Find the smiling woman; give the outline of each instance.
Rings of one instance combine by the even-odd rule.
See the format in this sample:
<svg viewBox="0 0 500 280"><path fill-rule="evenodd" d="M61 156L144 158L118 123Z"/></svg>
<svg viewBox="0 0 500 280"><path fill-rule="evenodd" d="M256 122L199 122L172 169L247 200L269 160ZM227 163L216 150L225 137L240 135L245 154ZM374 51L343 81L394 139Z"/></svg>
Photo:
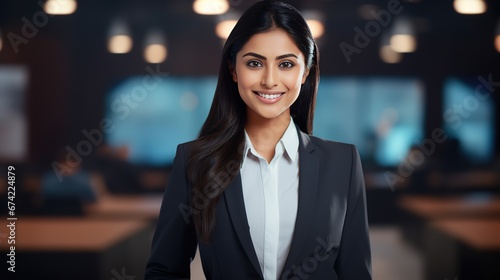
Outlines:
<svg viewBox="0 0 500 280"><path fill-rule="evenodd" d="M146 271L146 279L186 279L190 277L190 265L198 244L204 272L207 279L247 280L252 279L274 280L279 279L371 279L371 260L363 176L359 155L353 145L322 140L311 135L319 73L319 56L317 47L305 20L293 6L275 1L262 1L249 8L241 17L225 43L217 86L209 114L196 140L178 146L173 170L165 193Z"/></svg>
<svg viewBox="0 0 500 280"><path fill-rule="evenodd" d="M249 118L262 117L269 119L275 118L283 114L288 115L287 120L289 119L290 112L290 107L297 99L302 85L305 81L309 70L306 66L304 56L286 32L280 29L274 29L267 32L254 35L244 46L238 53L236 57L236 65L232 72L234 81L238 84L238 90L241 97L247 106L247 115ZM271 104L277 104L274 106L266 106Z"/></svg>

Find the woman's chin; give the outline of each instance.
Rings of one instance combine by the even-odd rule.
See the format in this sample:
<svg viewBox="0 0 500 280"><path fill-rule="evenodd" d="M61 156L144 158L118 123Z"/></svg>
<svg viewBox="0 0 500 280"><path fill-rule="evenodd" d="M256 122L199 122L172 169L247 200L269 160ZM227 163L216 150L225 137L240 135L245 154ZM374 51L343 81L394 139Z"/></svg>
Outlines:
<svg viewBox="0 0 500 280"><path fill-rule="evenodd" d="M278 118L284 117L285 115L288 110L269 110L270 108L266 110L262 110L256 109L258 110L252 110L253 112L254 117L262 119L270 120Z"/></svg>

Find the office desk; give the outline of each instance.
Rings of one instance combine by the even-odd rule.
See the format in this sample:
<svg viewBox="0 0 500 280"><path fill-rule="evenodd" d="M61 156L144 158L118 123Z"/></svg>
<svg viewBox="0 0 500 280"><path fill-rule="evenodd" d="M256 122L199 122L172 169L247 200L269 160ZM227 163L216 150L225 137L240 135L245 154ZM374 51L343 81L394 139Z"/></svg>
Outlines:
<svg viewBox="0 0 500 280"><path fill-rule="evenodd" d="M420 195L403 196L398 199L397 203L401 210L399 213L400 217L403 234L406 239L418 249L423 245L423 238L426 222L439 219L456 218L468 219L471 218L500 218L500 197L496 196L491 197L471 196L461 196L439 197Z"/></svg>
<svg viewBox="0 0 500 280"><path fill-rule="evenodd" d="M454 279L455 276L459 279L473 279L496 280L500 279L500 219L493 219L471 218L469 219L452 218L448 219L441 219L430 222L429 226L426 233L425 251L425 257L428 279Z"/></svg>
<svg viewBox="0 0 500 280"><path fill-rule="evenodd" d="M86 206L85 209L86 214L91 217L106 218L135 218L152 220L156 220L158 217L161 205L163 194L159 195L107 195L99 198L99 199L96 203Z"/></svg>
<svg viewBox="0 0 500 280"><path fill-rule="evenodd" d="M113 269L119 274L124 266L126 274L129 274L142 277L145 262L149 253L150 235L150 226L147 221L135 220L106 220L82 218L42 218L18 217L16 224L16 273L6 274L10 277L1 279L17 279L11 276L15 276L21 279L96 279L109 280L113 278ZM0 248L3 255L8 249L6 242L1 242ZM6 271L6 265L2 272ZM1 220L6 221L5 217Z"/></svg>
<svg viewBox="0 0 500 280"><path fill-rule="evenodd" d="M442 197L422 196L404 196L398 199L398 206L423 218L431 219L447 217L476 217L493 216L500 217L500 197L494 197L490 199L473 199L467 196L449 197Z"/></svg>

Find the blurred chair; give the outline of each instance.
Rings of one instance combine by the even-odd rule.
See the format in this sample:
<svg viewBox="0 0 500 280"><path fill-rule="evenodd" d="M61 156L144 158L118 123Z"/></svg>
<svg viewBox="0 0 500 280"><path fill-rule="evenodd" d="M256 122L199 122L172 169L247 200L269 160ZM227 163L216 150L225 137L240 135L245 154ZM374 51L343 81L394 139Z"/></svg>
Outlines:
<svg viewBox="0 0 500 280"><path fill-rule="evenodd" d="M65 164L67 168L63 174L58 174L52 169L46 172L41 179L41 186L40 195L42 202L40 213L46 215L59 215L63 216L72 215L84 215L83 207L85 203L91 203L96 202L98 198L99 190L94 181L90 172L82 169L80 165L75 166L64 159L61 164Z"/></svg>
<svg viewBox="0 0 500 280"><path fill-rule="evenodd" d="M139 173L136 167L127 161L128 153L127 147L113 148L103 143L101 144L97 153L91 165L91 169L101 174L103 183L108 191L113 194L135 194L144 192L140 179Z"/></svg>
<svg viewBox="0 0 500 280"><path fill-rule="evenodd" d="M41 194L44 199L52 199L75 198L84 202L95 202L97 199L97 195L92 185L90 172L79 170L72 174L62 176L62 180L60 180L55 173L50 171L43 176L42 181L42 187Z"/></svg>

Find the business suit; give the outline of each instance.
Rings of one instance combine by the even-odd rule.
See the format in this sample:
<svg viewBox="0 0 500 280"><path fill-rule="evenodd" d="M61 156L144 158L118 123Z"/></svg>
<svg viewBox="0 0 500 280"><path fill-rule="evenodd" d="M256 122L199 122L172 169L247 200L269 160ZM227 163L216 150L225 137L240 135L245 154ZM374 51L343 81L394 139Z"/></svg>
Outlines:
<svg viewBox="0 0 500 280"><path fill-rule="evenodd" d="M356 148L352 145L326 141L299 131L299 200L294 235L286 263L279 279L310 279L314 280L335 279L363 280L371 278L371 261L366 210L366 201L361 163ZM178 146L172 174L164 196L159 219L152 246L152 252L146 270L146 279L189 279L190 263L195 254L197 243L197 237L192 220L188 219L186 209L190 196L190 186L187 182L186 171L186 164L191 144L187 143ZM263 279L258 260L252 243L244 205L241 178L239 174L231 182L220 198L216 210L216 224L210 244L199 243L199 248L204 272L207 280L240 280Z"/></svg>

